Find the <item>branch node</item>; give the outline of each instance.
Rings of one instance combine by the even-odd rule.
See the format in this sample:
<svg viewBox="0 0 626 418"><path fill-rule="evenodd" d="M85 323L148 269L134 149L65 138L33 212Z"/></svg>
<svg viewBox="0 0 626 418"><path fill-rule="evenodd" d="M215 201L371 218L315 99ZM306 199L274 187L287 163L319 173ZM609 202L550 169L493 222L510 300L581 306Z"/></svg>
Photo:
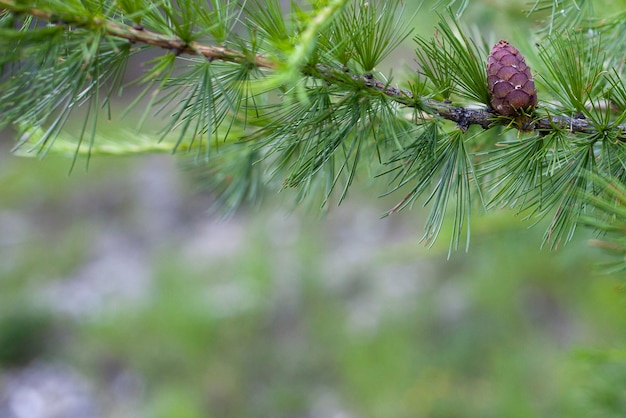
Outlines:
<svg viewBox="0 0 626 418"><path fill-rule="evenodd" d="M456 127L462 131L464 133L466 132L471 124L471 121L467 110L463 108L457 108L458 112L459 110L459 115Z"/></svg>

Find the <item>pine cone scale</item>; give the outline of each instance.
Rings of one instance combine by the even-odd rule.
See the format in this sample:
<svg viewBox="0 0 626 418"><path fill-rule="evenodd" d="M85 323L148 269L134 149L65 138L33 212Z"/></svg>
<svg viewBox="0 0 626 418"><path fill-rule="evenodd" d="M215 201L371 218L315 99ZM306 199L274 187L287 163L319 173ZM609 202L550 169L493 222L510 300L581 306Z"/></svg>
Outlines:
<svg viewBox="0 0 626 418"><path fill-rule="evenodd" d="M508 80L513 86L517 88L517 86L524 86L530 82L531 81L527 78L529 77L523 73L514 73Z"/></svg>
<svg viewBox="0 0 626 418"><path fill-rule="evenodd" d="M517 69L511 66L503 66L496 74L500 79L508 81L509 80L514 76L517 75L524 75L524 73L520 73Z"/></svg>

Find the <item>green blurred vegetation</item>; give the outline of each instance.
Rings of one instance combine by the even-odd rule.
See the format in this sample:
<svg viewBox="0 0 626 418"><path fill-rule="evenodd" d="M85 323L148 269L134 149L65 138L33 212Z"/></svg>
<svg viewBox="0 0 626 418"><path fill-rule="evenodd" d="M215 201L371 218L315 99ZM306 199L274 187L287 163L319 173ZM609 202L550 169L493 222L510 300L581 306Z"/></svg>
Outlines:
<svg viewBox="0 0 626 418"><path fill-rule="evenodd" d="M67 175L67 160L4 159L0 173L0 219L19 215L21 228L11 237L3 220L0 307L0 361L7 372L37 359L68 364L91 378L111 417L127 416L107 396L113 376L130 371L144 382L130 416L163 417L296 417L345 415L363 417L621 417L626 406L625 300L620 279L599 275L594 267L603 255L587 246L583 235L557 253L538 249L542 228L531 229L510 213L476 217L471 250L446 260L446 245L427 249L416 242L419 210L380 220L386 201L364 204L369 198L356 196L321 220L299 212L285 214L269 203L259 211L223 221L197 216L189 218L186 207L207 204L184 174L167 164L167 157L136 159L98 158L88 172ZM123 241L130 238L147 267L148 282L137 299L126 299L124 294L76 314L61 309L40 290L79 281L84 266L111 250L96 243L112 230ZM172 217L166 209L150 208L137 194L140 185L129 181L142 165L174 175L175 222L160 233L159 220L148 226L141 217ZM63 307L83 304L80 295L56 295Z"/></svg>
<svg viewBox="0 0 626 418"><path fill-rule="evenodd" d="M69 160L50 158L43 161L10 157L0 148L0 391L7 375L38 361L66 364L91 379L104 417L194 418L219 417L400 417L439 418L622 417L626 415L626 302L622 278L603 275L595 266L604 260L603 253L588 246L586 230L558 252L538 249L545 227L533 227L508 211L474 217L471 251L448 256L446 235L430 250L417 242L425 213L418 209L379 220L379 216L394 203L355 189L342 207L330 209L323 220L301 210L287 214L273 202L223 221L204 215L211 199L203 195L187 174L173 166L171 157L93 158L87 173L78 168L68 177ZM528 24L519 12L525 2L485 1L470 5L465 13L489 36L508 38L505 29ZM126 397L115 394L114 383L124 374L137 377ZM432 31L433 14L419 14L417 26L422 33ZM122 289L95 288L109 281ZM118 283L118 276L130 283L130 291ZM494 14L506 4L507 18Z"/></svg>

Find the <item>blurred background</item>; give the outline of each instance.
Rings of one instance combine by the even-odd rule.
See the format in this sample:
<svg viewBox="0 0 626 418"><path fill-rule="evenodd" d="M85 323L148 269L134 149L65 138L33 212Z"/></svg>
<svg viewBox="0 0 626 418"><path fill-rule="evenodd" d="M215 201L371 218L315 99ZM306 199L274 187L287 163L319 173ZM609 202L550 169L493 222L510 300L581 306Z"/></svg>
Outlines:
<svg viewBox="0 0 626 418"><path fill-rule="evenodd" d="M118 418L291 417L325 418L438 417L626 417L626 304L622 278L604 274L596 267L605 256L588 245L589 232L581 229L571 243L556 252L539 249L545 224L533 227L510 211L474 215L471 250L447 257L448 238L446 230L431 249L419 243L427 210L419 208L381 219L398 197L376 199L382 190L364 178L356 184L345 203L322 214L314 208L297 208L269 199L259 208L243 210L226 219L208 213L213 199L186 165L184 156L98 157L68 174L71 160L57 156L40 160L11 156L12 133L0 132L0 418ZM515 38L534 23L524 19L524 2L484 1L469 6L464 15L490 38ZM415 21L420 33L432 33L435 17L426 4ZM395 57L411 67L413 45L409 39Z"/></svg>

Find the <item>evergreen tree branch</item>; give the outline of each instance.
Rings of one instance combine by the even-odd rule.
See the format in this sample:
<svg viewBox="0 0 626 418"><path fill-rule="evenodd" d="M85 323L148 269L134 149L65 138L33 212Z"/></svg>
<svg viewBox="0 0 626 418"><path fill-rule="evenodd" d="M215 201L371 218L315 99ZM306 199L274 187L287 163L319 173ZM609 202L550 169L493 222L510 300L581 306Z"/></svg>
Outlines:
<svg viewBox="0 0 626 418"><path fill-rule="evenodd" d="M366 87L374 89L384 94L397 102L409 107L419 107L423 110L453 122L457 123L458 127L465 130L472 125L478 125L485 129L498 125L511 125L512 119L501 116L488 108L478 109L460 106L454 106L451 102L416 98L411 91L394 87L369 75L353 75L349 77L355 81L361 83ZM577 117L570 117L562 115L554 115L535 120L527 129L537 131L544 134L557 129L566 131L570 133L597 134L597 130L588 119ZM317 68L323 79L329 82L340 80L339 71L318 64ZM622 142L626 142L626 124L620 124L613 127L616 134L616 139Z"/></svg>
<svg viewBox="0 0 626 418"><path fill-rule="evenodd" d="M243 64L249 62L251 58L244 54L224 47L203 45L197 42L185 42L179 38L168 36L147 30L140 25L130 26L106 20L101 17L94 17L86 20L84 16L62 15L37 8L20 6L15 0L1 0L0 5L9 10L29 15L59 25L68 26L72 25L80 27L93 27L101 29L110 36L128 40L132 43L142 43L173 51L178 55L185 54L190 55L203 56L210 60L218 60ZM275 68L276 64L259 53L252 56L252 63L259 68Z"/></svg>
<svg viewBox="0 0 626 418"><path fill-rule="evenodd" d="M450 250L458 248L464 236L469 239L470 208L477 199L486 207L514 207L536 219L555 213L545 239L553 247L571 238L581 215L589 213L586 194L597 195L596 186L583 175L590 172L623 182L626 175L626 90L617 58L606 62L598 41L588 35L553 35L537 46L543 66L539 65L540 106L525 107L525 114L496 111L488 72L500 58L488 65L488 45L469 36L454 15L442 16L434 39L415 38L420 71L402 88L375 69L395 46L410 35L410 28L393 17L401 16L400 2L386 2L380 7L366 0L312 1L306 10L292 3L290 14L279 0L244 5L236 0L212 0L211 6L200 0L124 3L120 1L0 0L0 44L8 52L0 56L0 72L6 77L0 85L0 126L15 125L21 133L15 149L43 156L58 138L63 139L53 150L88 157L94 152L107 154L194 150L210 165L212 187L228 209L259 200L261 186L298 188L298 200L322 198L325 206L340 188L340 203L364 161L376 159L375 176L389 179L390 194L409 189L404 199L388 213L410 206L424 195L432 210L426 224L425 240L432 243L449 215L454 219ZM149 67L137 81L146 86L128 108L135 109L142 99L148 98L140 123L150 114L170 113L160 131L159 147L153 147L142 136L114 144L98 133L98 106L109 104L113 92L121 94L129 56L150 47L166 51L147 63ZM76 136L62 130L73 109L84 108L82 128ZM517 128L535 134L507 140L498 127ZM473 124L483 128L466 133ZM525 80L534 81L529 69Z"/></svg>
<svg viewBox="0 0 626 418"><path fill-rule="evenodd" d="M278 69L278 64L262 54L245 54L239 51L219 46L208 45L193 41L186 42L175 36L170 36L148 30L139 25L131 26L107 20L103 17L94 17L87 19L83 16L74 16L70 14L61 15L35 7L24 6L13 0L0 0L0 6L12 11L26 14L67 28L71 26L99 28L108 35L116 38L125 39L132 43L141 43L172 51L177 55L203 56L212 61L217 60L241 64L250 64L262 69ZM391 86L388 82L384 82L369 74L362 75L350 73L345 69L335 68L319 63L313 66L309 65L302 67L302 75L311 76L330 83L356 83L362 87L376 91L407 107L418 108L425 113L434 115L456 123L460 129L466 130L472 125L480 125L484 130L496 126L512 125L513 120L499 115L489 108L479 109L454 105L450 102L416 97L411 91ZM599 133L592 122L585 118L560 115L552 115L534 120L532 124L524 127L528 131L536 131L545 134L557 129L572 133L593 134ZM626 142L626 124L612 126L614 137L621 142Z"/></svg>

